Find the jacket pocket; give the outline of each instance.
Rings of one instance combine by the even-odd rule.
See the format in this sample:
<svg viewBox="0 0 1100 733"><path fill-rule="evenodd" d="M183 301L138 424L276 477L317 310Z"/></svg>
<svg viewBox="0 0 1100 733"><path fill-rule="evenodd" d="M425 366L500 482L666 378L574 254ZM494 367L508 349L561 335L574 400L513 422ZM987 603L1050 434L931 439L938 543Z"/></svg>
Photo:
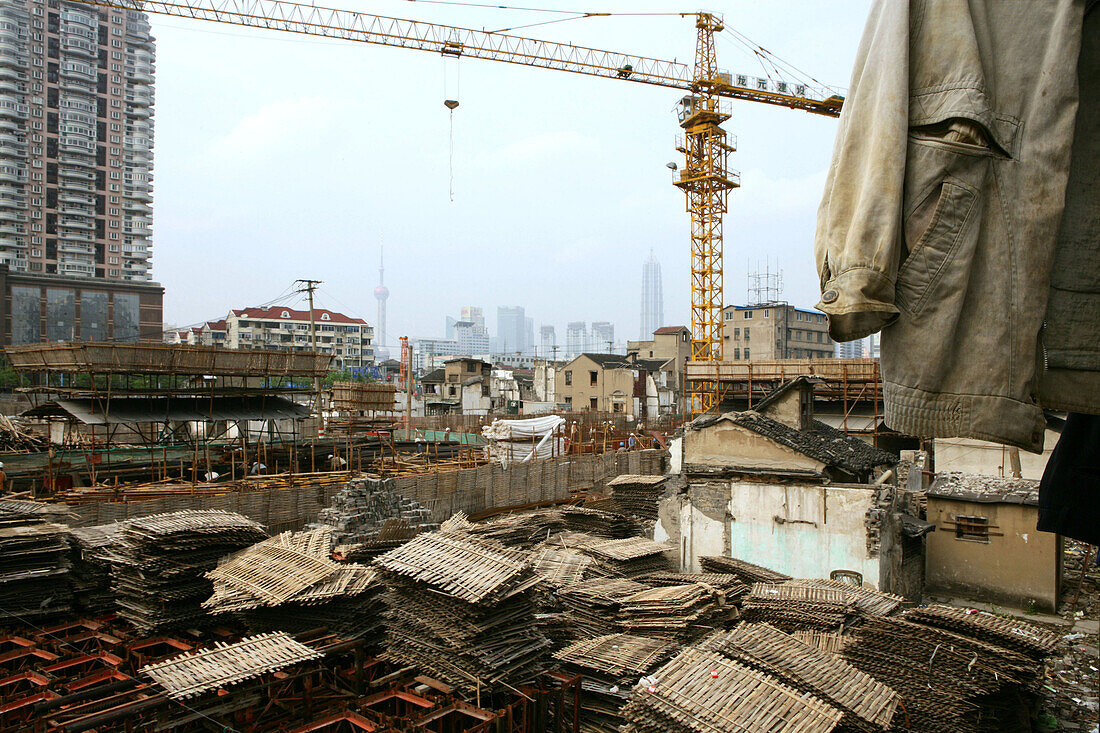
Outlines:
<svg viewBox="0 0 1100 733"><path fill-rule="evenodd" d="M917 239L909 247L909 254L897 273L895 305L915 317L921 313L946 270L950 267L964 233L972 223L979 193L976 189L959 179L947 175L942 182L927 224ZM920 216L920 206L913 216Z"/></svg>

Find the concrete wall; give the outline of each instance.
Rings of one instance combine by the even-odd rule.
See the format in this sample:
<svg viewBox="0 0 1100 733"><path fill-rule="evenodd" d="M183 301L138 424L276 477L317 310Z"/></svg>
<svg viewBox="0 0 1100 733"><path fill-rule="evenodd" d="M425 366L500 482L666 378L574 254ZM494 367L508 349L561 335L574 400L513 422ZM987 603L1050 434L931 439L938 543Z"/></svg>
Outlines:
<svg viewBox="0 0 1100 733"><path fill-rule="evenodd" d="M778 469L785 471L802 471L822 473L825 468L824 464L752 431L728 421L720 421L701 430L686 430L684 438L684 465L689 466L705 465L711 468L734 467L745 468Z"/></svg>
<svg viewBox="0 0 1100 733"><path fill-rule="evenodd" d="M737 480L717 482L691 481L687 496L672 498L679 503L679 537L673 538L667 525L661 531L680 546L683 569L692 572L700 571L698 558L705 555L724 555L763 565L796 577L827 577L835 569L853 570L863 574L865 583L877 588L883 582L878 552L869 551L866 518L878 495L878 487L849 485L821 485L805 483L772 483Z"/></svg>
<svg viewBox="0 0 1100 733"><path fill-rule="evenodd" d="M1053 612L1056 608L1060 582L1061 537L1036 530L1037 507L1024 505L966 502L929 496L926 520L935 524L937 529L927 538L926 581L928 592L950 593L966 598L1003 603L1025 609L1033 603L1037 610ZM955 519L957 515L987 518L990 529L989 542L956 538Z"/></svg>
<svg viewBox="0 0 1100 733"><path fill-rule="evenodd" d="M1008 447L997 443L961 438L936 438L934 442L935 466L937 471L970 473L1002 477L1011 476L1011 466ZM1041 479L1050 455L1058 441L1059 433L1048 429L1045 434L1044 449L1040 455L1021 450L1019 453L1022 478Z"/></svg>

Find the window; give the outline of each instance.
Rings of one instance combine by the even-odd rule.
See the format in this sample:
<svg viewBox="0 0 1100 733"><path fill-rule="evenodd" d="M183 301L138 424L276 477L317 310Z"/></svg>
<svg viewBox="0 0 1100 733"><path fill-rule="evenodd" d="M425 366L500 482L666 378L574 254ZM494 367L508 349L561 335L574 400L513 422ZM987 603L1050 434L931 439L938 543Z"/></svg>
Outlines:
<svg viewBox="0 0 1100 733"><path fill-rule="evenodd" d="M766 309L763 312L763 316L764 318L768 318L770 314L770 311Z"/></svg>
<svg viewBox="0 0 1100 733"><path fill-rule="evenodd" d="M955 518L955 535L956 539L976 541L988 543L990 535L989 530L990 528L987 517L957 515Z"/></svg>
<svg viewBox="0 0 1100 733"><path fill-rule="evenodd" d="M613 404L613 411L617 413L621 413L623 410L623 404L618 402Z"/></svg>
<svg viewBox="0 0 1100 733"><path fill-rule="evenodd" d="M570 396L566 396L565 399L565 403L567 407L570 411L572 408L572 397Z"/></svg>
<svg viewBox="0 0 1100 733"><path fill-rule="evenodd" d="M564 382L566 386L572 386L572 374L571 370L566 370L564 373Z"/></svg>
<svg viewBox="0 0 1100 733"><path fill-rule="evenodd" d="M456 388L453 384L448 387L448 392L449 396L456 396Z"/></svg>
<svg viewBox="0 0 1100 733"><path fill-rule="evenodd" d="M750 351L747 347L743 352L744 354L744 359L749 360L750 358Z"/></svg>
<svg viewBox="0 0 1100 733"><path fill-rule="evenodd" d="M472 373L477 372L477 367L476 363L472 362L468 362L466 365L466 371Z"/></svg>
<svg viewBox="0 0 1100 733"><path fill-rule="evenodd" d="M598 383L598 371L589 371L590 381L590 386L596 386Z"/></svg>
<svg viewBox="0 0 1100 733"><path fill-rule="evenodd" d="M739 328L735 328L734 331L734 338L736 339L740 339L741 335L741 329Z"/></svg>
<svg viewBox="0 0 1100 733"><path fill-rule="evenodd" d="M598 410L598 401L596 397L592 397L589 401L589 406L591 410Z"/></svg>
<svg viewBox="0 0 1100 733"><path fill-rule="evenodd" d="M803 313L799 311L796 311L796 320L799 321L803 321Z"/></svg>
<svg viewBox="0 0 1100 733"><path fill-rule="evenodd" d="M750 340L750 329L746 327L744 330L744 337L745 341Z"/></svg>
<svg viewBox="0 0 1100 733"><path fill-rule="evenodd" d="M753 311L749 310L745 310L747 311L743 311L743 318L746 319L752 319L753 315Z"/></svg>
<svg viewBox="0 0 1100 733"><path fill-rule="evenodd" d="M741 357L741 352L740 348L735 348L734 351L734 359L738 361Z"/></svg>

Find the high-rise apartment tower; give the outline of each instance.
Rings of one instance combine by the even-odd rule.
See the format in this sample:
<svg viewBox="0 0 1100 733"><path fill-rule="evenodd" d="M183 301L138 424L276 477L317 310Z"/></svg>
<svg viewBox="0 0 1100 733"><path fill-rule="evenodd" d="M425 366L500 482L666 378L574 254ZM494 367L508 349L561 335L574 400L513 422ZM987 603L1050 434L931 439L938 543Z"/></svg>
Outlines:
<svg viewBox="0 0 1100 733"><path fill-rule="evenodd" d="M144 12L48 0L3 0L0 4L0 264L7 264L12 271L139 282L151 281L151 261L154 44Z"/></svg>
<svg viewBox="0 0 1100 733"><path fill-rule="evenodd" d="M664 325L662 278L660 264L651 250L650 256L643 266L641 295L640 340L646 340L652 338L653 332Z"/></svg>

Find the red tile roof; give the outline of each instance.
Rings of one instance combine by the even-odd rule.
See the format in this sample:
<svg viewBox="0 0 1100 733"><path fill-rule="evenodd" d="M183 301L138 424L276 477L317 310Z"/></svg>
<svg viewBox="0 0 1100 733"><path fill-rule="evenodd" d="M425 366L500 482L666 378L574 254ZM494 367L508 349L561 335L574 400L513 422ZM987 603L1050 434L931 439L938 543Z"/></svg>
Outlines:
<svg viewBox="0 0 1100 733"><path fill-rule="evenodd" d="M661 327L654 331L654 334L668 334L679 333L688 329L684 326L669 326L665 327Z"/></svg>
<svg viewBox="0 0 1100 733"><path fill-rule="evenodd" d="M232 310L231 314L238 317L264 319L306 321L310 320L310 311L293 309L288 307L274 306L266 308L249 308ZM318 308L314 310L316 323L338 323L368 325L364 319L350 317L343 314L324 309Z"/></svg>

